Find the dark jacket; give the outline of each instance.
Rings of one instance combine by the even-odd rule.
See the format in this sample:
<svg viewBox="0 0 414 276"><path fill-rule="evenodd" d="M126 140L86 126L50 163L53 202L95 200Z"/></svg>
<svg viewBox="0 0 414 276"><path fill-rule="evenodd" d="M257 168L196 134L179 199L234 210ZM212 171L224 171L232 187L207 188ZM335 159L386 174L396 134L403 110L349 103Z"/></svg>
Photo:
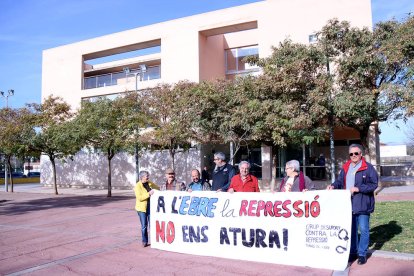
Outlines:
<svg viewBox="0 0 414 276"><path fill-rule="evenodd" d="M217 168L213 171L212 178L212 191L217 191L218 189L222 189L222 191L227 191L230 185L231 179L235 174L235 170L233 166L227 163L221 167Z"/></svg>
<svg viewBox="0 0 414 276"><path fill-rule="evenodd" d="M352 212L355 214L369 214L373 212L375 207L375 203L374 192L378 185L378 175L376 171L373 166L369 163L365 161L365 158L362 158L362 162L361 166L358 170L355 175L355 187L358 187L359 192L353 194L352 199ZM346 189L346 175L352 160L349 160L343 167L337 180L332 184L335 189Z"/></svg>
<svg viewBox="0 0 414 276"><path fill-rule="evenodd" d="M314 190L314 185L311 179L303 174L303 172L299 172L299 174L294 177L294 182L291 188L291 192L296 192L303 191L303 189L312 190ZM280 193L281 192L289 178L287 175L286 177L282 179L279 189ZM301 177L303 182L301 185Z"/></svg>

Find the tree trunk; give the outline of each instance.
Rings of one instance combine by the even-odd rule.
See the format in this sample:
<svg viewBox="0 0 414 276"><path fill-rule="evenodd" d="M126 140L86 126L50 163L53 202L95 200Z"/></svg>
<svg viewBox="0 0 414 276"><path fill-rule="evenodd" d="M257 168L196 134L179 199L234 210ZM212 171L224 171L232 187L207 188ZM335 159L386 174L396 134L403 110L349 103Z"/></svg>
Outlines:
<svg viewBox="0 0 414 276"><path fill-rule="evenodd" d="M175 149L170 148L169 151L171 159L172 164L172 168L175 172Z"/></svg>
<svg viewBox="0 0 414 276"><path fill-rule="evenodd" d="M14 192L14 183L12 175L11 159L11 156L8 156L7 159L7 164L9 173L9 177L10 181L11 192Z"/></svg>
<svg viewBox="0 0 414 276"><path fill-rule="evenodd" d="M58 195L57 182L56 173L56 169L55 160L54 158L49 156L50 160L52 164L53 174L54 187L55 195Z"/></svg>
<svg viewBox="0 0 414 276"><path fill-rule="evenodd" d="M111 161L114 155L112 154L110 150L109 149L107 153L108 159L108 173L107 171L108 179L108 190L107 197L111 197L112 196L112 192L111 175Z"/></svg>
<svg viewBox="0 0 414 276"><path fill-rule="evenodd" d="M276 147L272 146L272 174L271 172L272 177L271 182L271 191L275 191L277 187L276 188L277 182L276 183L277 171L277 151Z"/></svg>
<svg viewBox="0 0 414 276"><path fill-rule="evenodd" d="M368 138L369 126L368 127L364 127L363 129L359 131L361 142L364 149L364 153L363 151L364 156L369 163L371 160L370 156L371 157L370 153L369 144Z"/></svg>

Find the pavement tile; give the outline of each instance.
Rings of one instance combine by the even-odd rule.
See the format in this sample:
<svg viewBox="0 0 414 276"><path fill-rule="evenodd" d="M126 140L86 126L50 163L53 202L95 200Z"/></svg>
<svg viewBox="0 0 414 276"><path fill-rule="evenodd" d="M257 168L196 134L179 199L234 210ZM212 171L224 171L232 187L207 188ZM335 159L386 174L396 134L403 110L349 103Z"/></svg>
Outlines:
<svg viewBox="0 0 414 276"><path fill-rule="evenodd" d="M40 193L33 193L34 189L42 188L31 186L31 192L5 193L0 191L0 229L1 233L0 246L0 275L17 272L13 275L144 275L245 275L331 275L332 271L328 270L233 260L221 258L196 256L156 250L149 247L143 249L140 245L139 220L134 210L135 200L130 191L123 195L114 193L114 198L107 198L105 191L92 192L76 190L76 194L55 195ZM414 264L413 260L400 260L379 257L374 254L364 266L353 263L349 269L349 275L413 275ZM414 191L412 187L403 189L399 194L397 189L384 188L377 196L377 200L414 200Z"/></svg>

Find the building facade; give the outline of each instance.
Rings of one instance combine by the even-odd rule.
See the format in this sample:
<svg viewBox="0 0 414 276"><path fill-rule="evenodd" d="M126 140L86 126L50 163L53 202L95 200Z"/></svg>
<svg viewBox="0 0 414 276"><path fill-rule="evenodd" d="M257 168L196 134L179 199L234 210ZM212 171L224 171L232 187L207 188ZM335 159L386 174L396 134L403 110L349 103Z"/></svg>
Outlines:
<svg viewBox="0 0 414 276"><path fill-rule="evenodd" d="M61 97L75 109L79 108L82 100L103 96L112 97L124 92L151 88L161 83L175 83L181 80L197 82L221 78L232 79L239 74L258 74L258 68L242 62L245 56L254 55L265 57L271 54L271 47L288 38L296 42L311 43L315 33L332 18L350 21L353 26L372 28L371 5L370 0L268 0L264 1L177 19L86 40L43 51L42 92L42 99L52 94ZM198 146L194 152L185 153L187 162L185 167L200 167L210 164L208 160L215 149L208 146ZM263 179L271 179L270 159L271 147L260 146L257 154L261 155L260 166ZM133 162L126 157L121 157L124 161L131 164L130 168L120 172L121 183L115 182L115 186L135 182ZM141 159L140 168L159 172L165 170L165 164L154 167L149 160L149 156L144 155ZM88 181L80 179L69 179L61 179L62 183L83 185ZM42 162L42 171L48 171L49 162L43 157ZM51 179L49 174L42 174L42 183L50 183ZM107 183L104 174L101 181L99 176L93 177L101 183ZM188 175L182 175L183 180L188 180ZM70 166L66 163L60 167Z"/></svg>

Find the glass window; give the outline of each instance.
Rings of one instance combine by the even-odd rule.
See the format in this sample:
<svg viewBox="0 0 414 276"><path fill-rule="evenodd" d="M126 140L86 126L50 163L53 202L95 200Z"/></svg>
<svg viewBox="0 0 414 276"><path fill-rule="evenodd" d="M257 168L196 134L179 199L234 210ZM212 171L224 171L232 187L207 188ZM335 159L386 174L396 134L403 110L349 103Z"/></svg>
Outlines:
<svg viewBox="0 0 414 276"><path fill-rule="evenodd" d="M247 72L252 71L256 71L260 69L257 66L244 62L244 58L250 56L258 56L258 46L250 46L246 47L243 47L231 49L227 49L225 52L226 60L226 74L238 74Z"/></svg>
<svg viewBox="0 0 414 276"><path fill-rule="evenodd" d="M105 75L97 76L98 80L97 82L97 86L100 87L110 86L111 84L111 74L109 74Z"/></svg>
<svg viewBox="0 0 414 276"><path fill-rule="evenodd" d="M84 81L84 89L89 89L96 88L96 77L88 77L90 78L85 78Z"/></svg>

